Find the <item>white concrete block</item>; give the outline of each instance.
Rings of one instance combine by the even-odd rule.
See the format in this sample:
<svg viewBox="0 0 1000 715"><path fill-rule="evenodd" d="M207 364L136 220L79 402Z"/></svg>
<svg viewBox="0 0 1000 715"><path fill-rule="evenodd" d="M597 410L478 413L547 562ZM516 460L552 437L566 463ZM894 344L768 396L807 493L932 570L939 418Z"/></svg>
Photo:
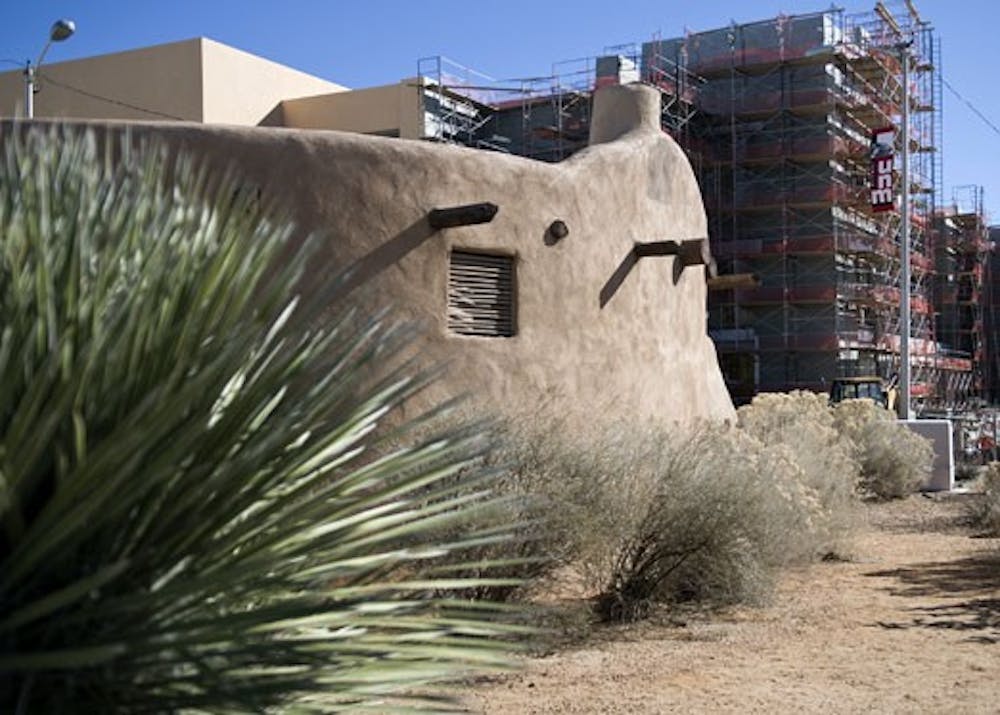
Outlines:
<svg viewBox="0 0 1000 715"><path fill-rule="evenodd" d="M924 491L951 491L954 487L954 458L952 425L949 420L941 419L921 419L900 421L915 433L931 440L935 456L930 477L923 487Z"/></svg>

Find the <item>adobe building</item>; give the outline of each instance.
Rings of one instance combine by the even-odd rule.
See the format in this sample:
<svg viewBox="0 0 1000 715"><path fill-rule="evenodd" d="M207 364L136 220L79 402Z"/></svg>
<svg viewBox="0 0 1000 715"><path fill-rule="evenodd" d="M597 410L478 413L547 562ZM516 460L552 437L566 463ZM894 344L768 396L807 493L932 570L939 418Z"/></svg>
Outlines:
<svg viewBox="0 0 1000 715"><path fill-rule="evenodd" d="M443 378L420 397L424 406L464 393L477 405L504 414L546 410L572 423L651 419L669 423L729 419L735 415L706 326L707 273L715 267L708 249L706 218L696 179L682 150L660 127L660 94L640 84L604 87L595 94L589 148L557 164L451 145L331 131L321 119L344 88L321 85L200 40L148 49L170 55L189 68L170 83L177 100L158 97L159 106L185 120L151 122L135 115L86 122L102 132L156 138L219 167L236 170L248 187L289 208L301 237L316 233L323 239L311 276L332 280L349 268L352 276L339 300L371 311L389 306L391 319L415 323L421 328L416 346L424 363L446 365ZM278 100L278 89L240 105L238 87L232 87L230 107L211 102L206 90L221 58L244 73L267 70L292 89L292 99ZM406 82L368 93L387 105L376 133L404 136L409 106L401 96L418 89ZM39 96L38 115L47 113L41 96L49 92L49 114L69 118L85 114L85 105L56 107L58 97L50 83ZM318 125L309 129L273 127L288 120ZM293 93L314 91L319 100L295 99ZM11 90L0 87L0 102L8 103Z"/></svg>

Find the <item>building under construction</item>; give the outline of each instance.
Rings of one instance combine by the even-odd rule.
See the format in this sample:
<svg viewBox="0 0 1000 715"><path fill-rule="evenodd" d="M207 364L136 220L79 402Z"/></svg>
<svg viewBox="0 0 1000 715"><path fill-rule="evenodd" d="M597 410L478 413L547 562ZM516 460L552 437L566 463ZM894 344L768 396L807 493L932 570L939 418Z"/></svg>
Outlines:
<svg viewBox="0 0 1000 715"><path fill-rule="evenodd" d="M934 226L935 272L934 281L935 335L938 345L938 361L959 360L958 369L941 371L937 385L937 393L944 405L960 409L976 406L977 398L989 399L986 310L989 300L988 274L990 245L989 228L986 223L983 201L983 189L978 186L963 186L954 188L951 202L936 210ZM965 362L970 362L968 370L964 369Z"/></svg>
<svg viewBox="0 0 1000 715"><path fill-rule="evenodd" d="M994 248L1000 244L1000 225L988 228L989 250L986 255L983 289L984 355L982 366L984 385L984 393L987 403L991 405L1000 405L1000 257Z"/></svg>
<svg viewBox="0 0 1000 715"><path fill-rule="evenodd" d="M888 378L899 370L901 323L901 244L903 213L899 200L874 212L871 205L873 136L881 129L894 129L894 184L909 186L911 343L911 392L919 412L975 407L985 393L985 340L981 298L988 245L981 193L943 201L941 71L940 43L932 27L909 1L893 8L879 1L871 13L852 14L839 9L775 18L616 49L606 56L555 66L552 77L497 84L449 73L438 58L421 62L426 137L557 161L586 146L590 92L606 83L643 81L661 89L663 125L687 151L702 187L713 250L722 273L753 273L760 279L757 288L713 292L710 303L710 327L733 398L742 403L761 390L824 389L833 377L876 374ZM904 106L908 106L908 145L904 148L901 127ZM902 177L902 152L908 151L908 176Z"/></svg>

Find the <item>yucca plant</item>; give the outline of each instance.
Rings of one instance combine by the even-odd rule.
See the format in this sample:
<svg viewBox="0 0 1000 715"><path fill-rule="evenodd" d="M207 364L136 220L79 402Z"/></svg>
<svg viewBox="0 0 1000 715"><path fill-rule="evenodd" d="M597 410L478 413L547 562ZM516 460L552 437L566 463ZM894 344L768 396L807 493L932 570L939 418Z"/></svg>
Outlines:
<svg viewBox="0 0 1000 715"><path fill-rule="evenodd" d="M309 255L289 226L236 184L152 143L104 138L69 130L30 130L14 125L0 139L0 711L16 713L129 712L323 712L355 708L447 707L446 691L426 684L507 663L509 627L495 604L466 602L452 595L492 581L452 578L468 571L462 550L509 537L508 529L489 522L494 503L471 465L486 447L474 428L387 451L382 421L425 380L410 368L393 364L401 334L345 311L331 315L325 295L296 296Z"/></svg>

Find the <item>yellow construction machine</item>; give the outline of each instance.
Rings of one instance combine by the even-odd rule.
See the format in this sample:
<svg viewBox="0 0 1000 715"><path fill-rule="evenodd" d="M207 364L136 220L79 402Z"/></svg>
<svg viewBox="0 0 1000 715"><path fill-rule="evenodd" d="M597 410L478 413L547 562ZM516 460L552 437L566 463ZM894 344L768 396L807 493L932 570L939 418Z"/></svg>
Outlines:
<svg viewBox="0 0 1000 715"><path fill-rule="evenodd" d="M829 404L835 404L848 399L871 399L888 410L895 411L897 398L896 378L887 381L877 376L836 377L832 382L830 392Z"/></svg>

